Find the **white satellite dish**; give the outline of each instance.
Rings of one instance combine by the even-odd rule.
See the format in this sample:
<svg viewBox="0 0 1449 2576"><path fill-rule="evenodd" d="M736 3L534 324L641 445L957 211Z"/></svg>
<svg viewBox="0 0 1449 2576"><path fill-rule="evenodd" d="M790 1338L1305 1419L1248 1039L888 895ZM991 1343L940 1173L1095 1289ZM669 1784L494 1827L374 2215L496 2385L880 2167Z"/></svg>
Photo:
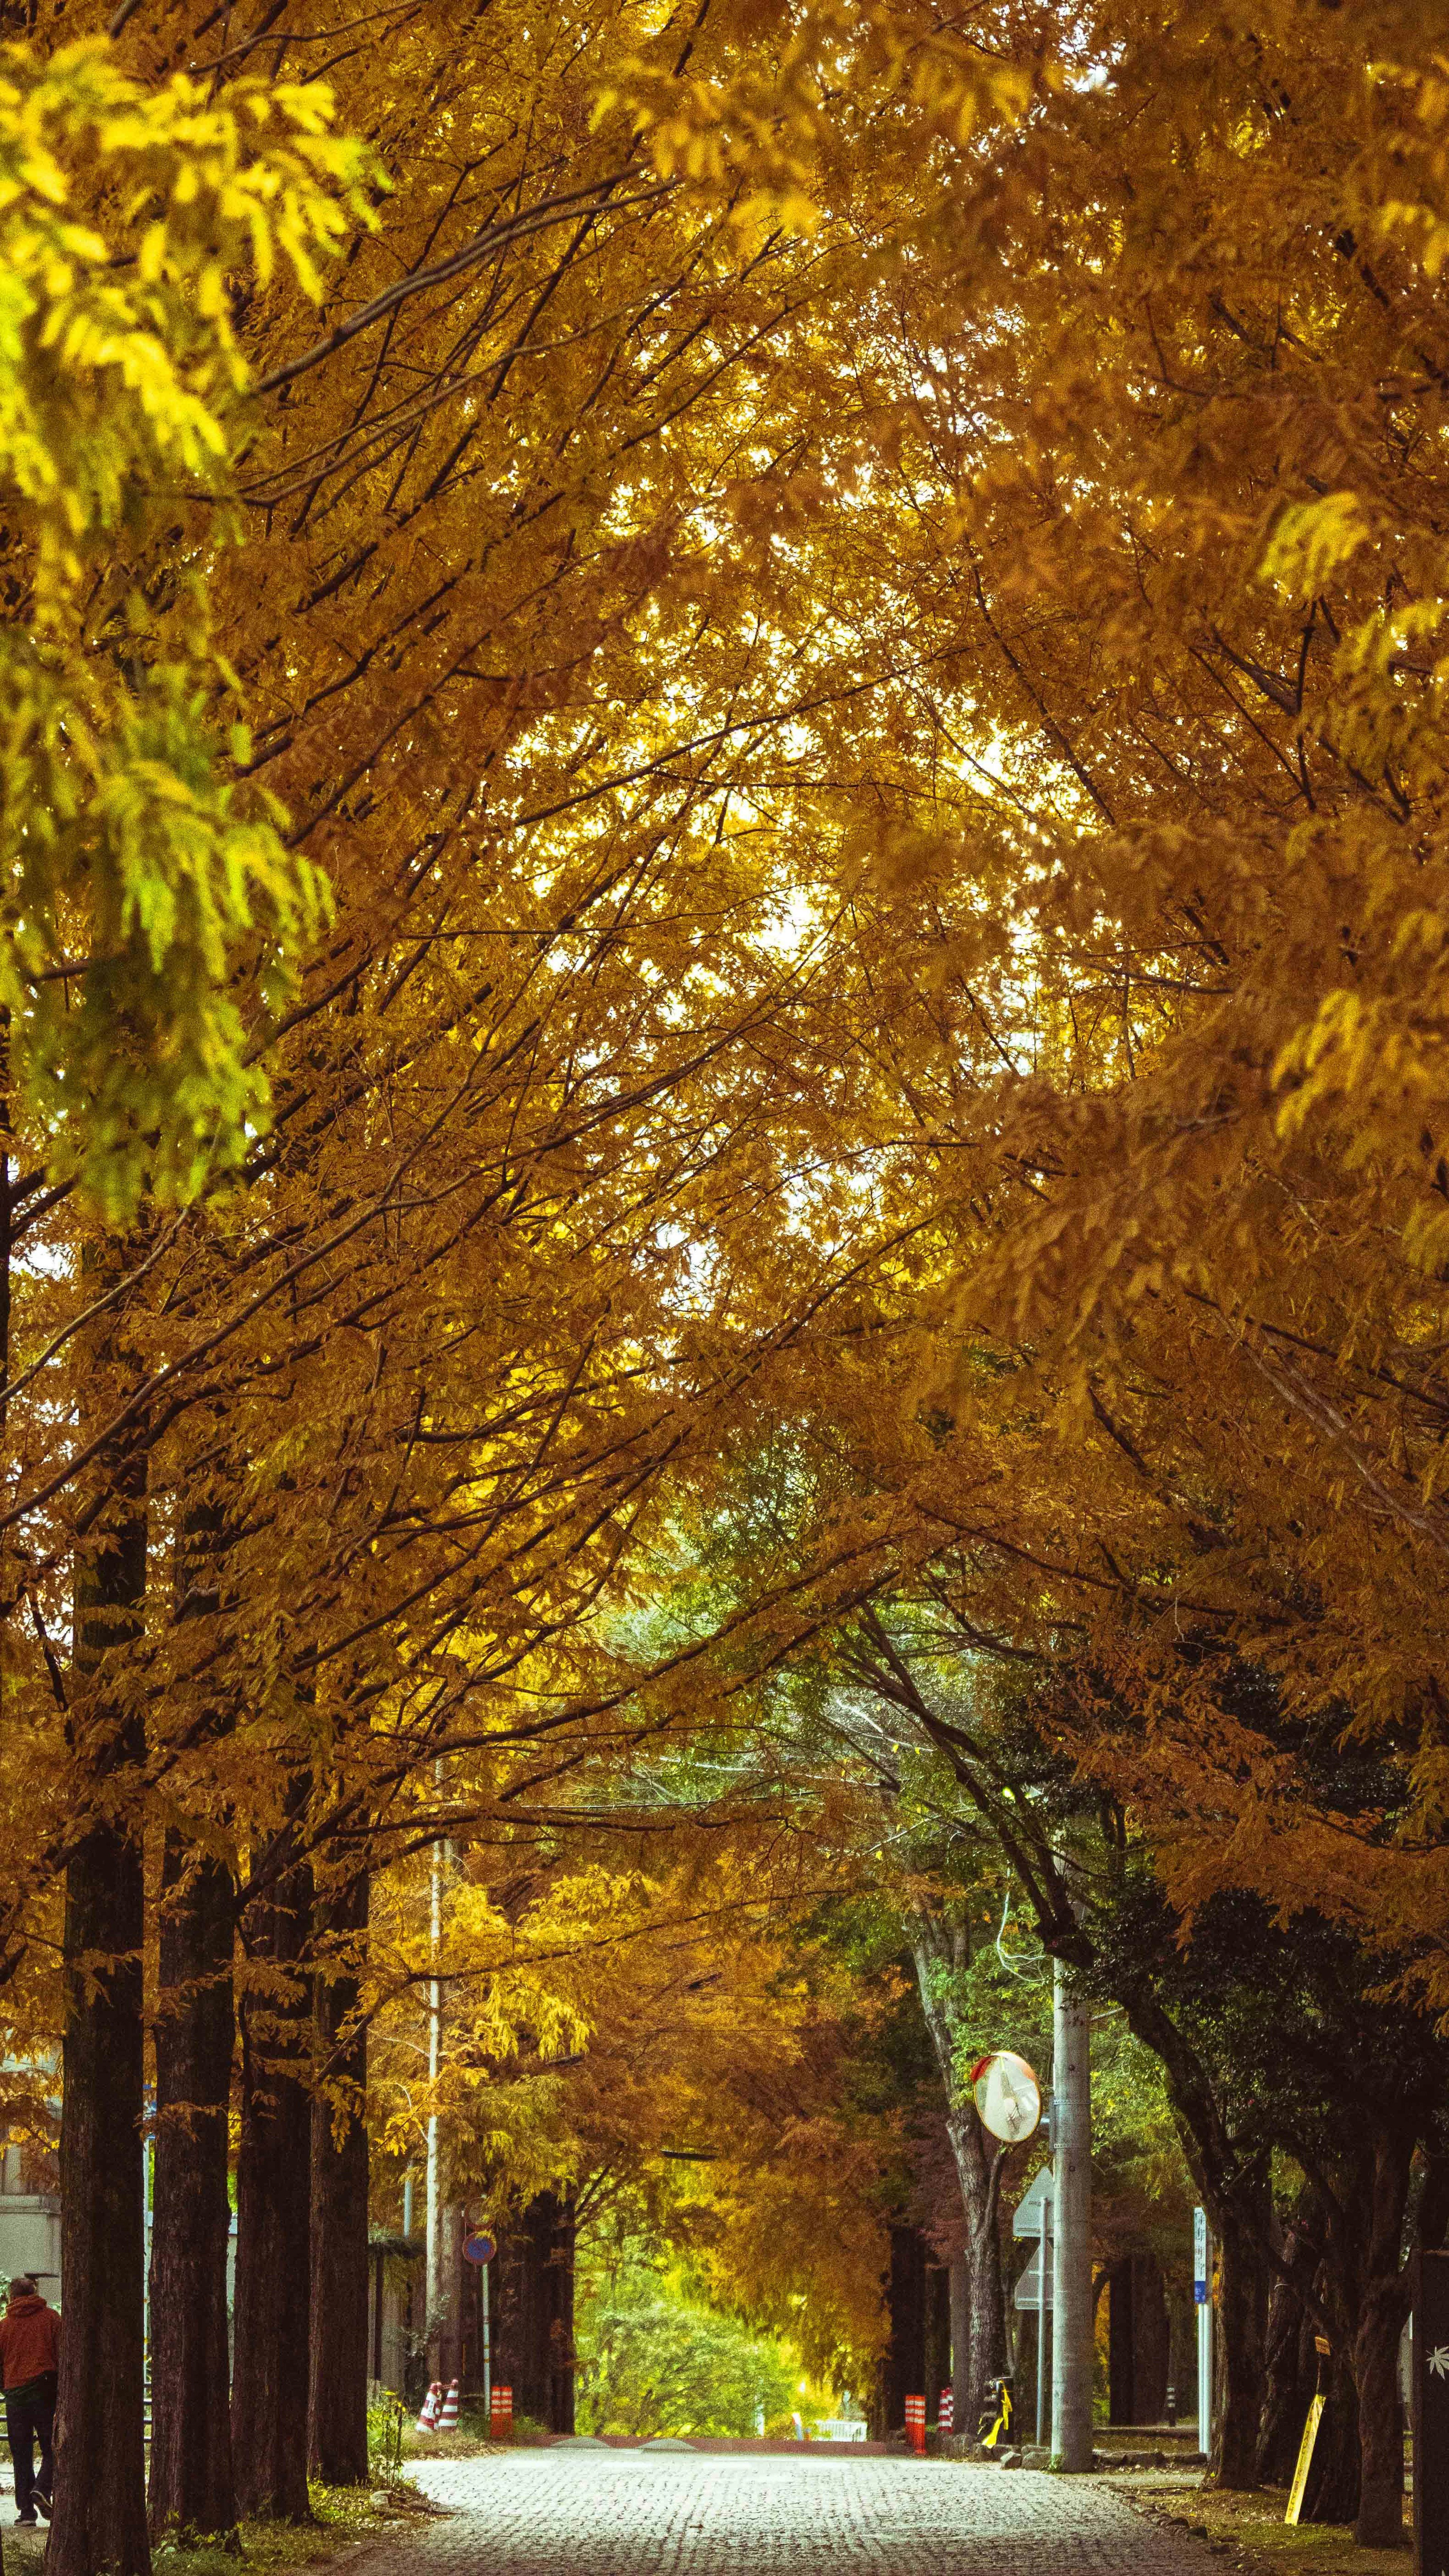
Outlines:
<svg viewBox="0 0 1449 2576"><path fill-rule="evenodd" d="M1042 2119L1042 2093L1037 2077L1027 2060L1011 2051L997 2051L984 2056L972 2070L970 2079L977 2111L986 2129L1008 2145L1019 2145L1034 2134Z"/></svg>

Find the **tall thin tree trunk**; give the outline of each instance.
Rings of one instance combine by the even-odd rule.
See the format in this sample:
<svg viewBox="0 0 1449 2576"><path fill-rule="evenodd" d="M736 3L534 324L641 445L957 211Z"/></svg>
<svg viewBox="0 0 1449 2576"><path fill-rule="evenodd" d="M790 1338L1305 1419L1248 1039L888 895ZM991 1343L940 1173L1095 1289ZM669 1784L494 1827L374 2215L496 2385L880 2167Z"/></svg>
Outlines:
<svg viewBox="0 0 1449 2576"><path fill-rule="evenodd" d="M159 1941L160 1997L155 2033L156 2129L151 2274L152 2439L149 2498L152 2532L229 2533L237 2520L231 2448L227 2298L229 2117L234 2033L232 1970L234 1892L229 1871L171 1831L164 1844Z"/></svg>
<svg viewBox="0 0 1449 2576"><path fill-rule="evenodd" d="M242 2120L237 2182L238 2229L232 2422L238 2508L245 2517L308 2521L307 2432L310 2337L311 2000L305 1964L311 1925L311 1870L295 1858L295 1833L289 1824L260 1862L261 1889L248 1905L242 1926L247 1959L242 2009Z"/></svg>
<svg viewBox="0 0 1449 2576"><path fill-rule="evenodd" d="M1399 2344L1408 2308L1408 2282L1401 2265L1402 2237L1414 2140L1382 2132L1376 2141L1366 2230L1362 2293L1352 2351L1352 2370L1358 2394L1360 2493L1354 2539L1364 2548L1391 2549L1406 2546L1403 2525L1403 2442L1398 2373Z"/></svg>
<svg viewBox="0 0 1449 2576"><path fill-rule="evenodd" d="M139 1806L145 1746L138 1691L127 1669L128 1651L141 1634L146 1580L145 1446L135 1429L98 1461L105 1482L98 1514L76 1556L76 1646L69 1725L76 1800L91 1820L67 1867L63 1940L65 2011L60 2167L64 2317L57 2412L55 2515L47 2550L49 2576L149 2576L143 2444L143 1855ZM108 1405L114 1353L98 1354L99 1403Z"/></svg>
<svg viewBox="0 0 1449 2576"><path fill-rule="evenodd" d="M366 1933L369 1881L364 1872L342 1888L326 1905L326 1930L341 1946L340 1954L325 1963L317 1979L317 2021L320 2071L325 2081L312 2105L311 2232L311 2328L308 2450L312 2473L329 2484L362 2484L368 2477L366 2406L368 2370L368 2212L369 2150L364 2118L367 2067L365 2030L348 2031L359 2000L357 1937Z"/></svg>

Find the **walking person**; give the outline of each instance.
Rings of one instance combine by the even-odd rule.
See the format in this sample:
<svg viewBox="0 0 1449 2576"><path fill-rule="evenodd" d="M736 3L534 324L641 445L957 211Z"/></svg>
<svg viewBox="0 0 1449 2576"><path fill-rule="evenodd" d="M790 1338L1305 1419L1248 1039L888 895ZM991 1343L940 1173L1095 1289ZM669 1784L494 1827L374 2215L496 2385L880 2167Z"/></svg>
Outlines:
<svg viewBox="0 0 1449 2576"><path fill-rule="evenodd" d="M4 2392L6 2436L14 2464L16 2519L20 2526L35 2527L37 2504L48 2520L52 2508L53 2442L61 2319L38 2292L34 2278L21 2274L10 2282L7 2308L0 2322L0 2383ZM38 2477L34 2468L33 2451L37 2440L41 2451Z"/></svg>

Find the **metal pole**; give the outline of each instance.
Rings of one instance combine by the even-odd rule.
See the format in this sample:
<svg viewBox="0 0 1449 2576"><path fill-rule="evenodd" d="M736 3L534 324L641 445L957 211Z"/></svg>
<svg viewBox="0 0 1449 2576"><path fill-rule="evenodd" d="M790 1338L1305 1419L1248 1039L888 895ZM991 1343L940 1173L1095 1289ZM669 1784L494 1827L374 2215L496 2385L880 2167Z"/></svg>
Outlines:
<svg viewBox="0 0 1449 2576"><path fill-rule="evenodd" d="M485 2430L491 2431L491 2391L492 2383L491 2360L490 2279L490 2266L485 2263L481 2268L481 2300L483 2411Z"/></svg>
<svg viewBox="0 0 1449 2576"><path fill-rule="evenodd" d="M143 2418L148 2437L150 2432L152 2392L150 2350L150 2277L153 2229L154 2138L147 2136L143 2151Z"/></svg>
<svg viewBox="0 0 1449 2576"><path fill-rule="evenodd" d="M1212 2266L1212 2244L1205 2211L1199 2208L1194 2211L1194 2263L1197 2333L1198 2448L1205 2458L1211 2455L1212 2444L1213 2324L1211 2298Z"/></svg>
<svg viewBox="0 0 1449 2576"><path fill-rule="evenodd" d="M1088 2472L1092 2467L1094 2326L1091 2266L1090 2020L1087 2005L1073 1996L1061 1961L1054 1962L1053 2139L1055 2175L1052 2346L1052 2466L1068 2472Z"/></svg>
<svg viewBox="0 0 1449 2576"><path fill-rule="evenodd" d="M1037 2451L1042 2447L1042 2426L1045 2422L1045 2408L1048 2404L1048 2286L1053 2275L1053 2204L1049 2193L1042 2202L1042 2243L1037 2251Z"/></svg>

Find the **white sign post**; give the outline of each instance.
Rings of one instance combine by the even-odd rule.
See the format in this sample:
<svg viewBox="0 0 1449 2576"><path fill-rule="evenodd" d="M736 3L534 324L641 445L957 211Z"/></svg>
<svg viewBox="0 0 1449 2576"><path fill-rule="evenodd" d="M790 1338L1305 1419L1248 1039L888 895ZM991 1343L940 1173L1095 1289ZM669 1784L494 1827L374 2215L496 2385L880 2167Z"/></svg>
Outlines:
<svg viewBox="0 0 1449 2576"><path fill-rule="evenodd" d="M1211 2297L1211 2243L1206 2212L1199 2206L1194 2210L1194 2293L1197 2323L1198 2422L1198 2446L1205 2457L1211 2453L1212 2423L1213 2331Z"/></svg>
<svg viewBox="0 0 1449 2576"><path fill-rule="evenodd" d="M1042 2167L1014 2211L1012 2226L1014 2236L1038 2239L1038 2252L1029 2262L1016 2287L1015 2304L1019 2310L1036 2313L1036 2442L1039 2447L1043 2441L1045 2392L1047 2383L1046 2348L1047 2323L1052 2303L1051 2219L1053 2187L1052 2168Z"/></svg>

